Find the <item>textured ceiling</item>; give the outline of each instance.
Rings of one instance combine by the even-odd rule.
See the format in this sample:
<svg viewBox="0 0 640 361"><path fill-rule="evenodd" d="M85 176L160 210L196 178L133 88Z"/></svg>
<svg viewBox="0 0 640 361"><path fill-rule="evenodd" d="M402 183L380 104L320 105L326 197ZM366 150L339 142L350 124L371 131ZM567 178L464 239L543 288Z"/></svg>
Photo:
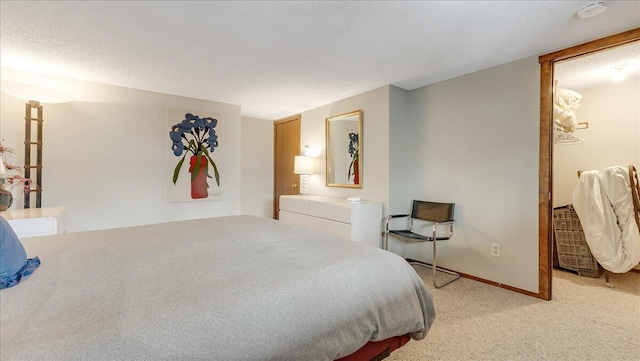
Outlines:
<svg viewBox="0 0 640 361"><path fill-rule="evenodd" d="M597 17L579 20L575 14L587 1L418 1L286 2L128 1L80 1L54 2L0 1L1 66L240 105L244 116L272 119L284 117L388 84L411 89L526 57L539 55L640 26L640 1L607 1L608 10Z"/></svg>
<svg viewBox="0 0 640 361"><path fill-rule="evenodd" d="M626 65L625 69L621 70L626 74L624 80L636 79L640 78L640 42L634 42L634 43L622 46L559 63L556 64L554 70L554 77L558 82L558 86L575 90L616 82L615 76L618 71L614 68L618 66Z"/></svg>

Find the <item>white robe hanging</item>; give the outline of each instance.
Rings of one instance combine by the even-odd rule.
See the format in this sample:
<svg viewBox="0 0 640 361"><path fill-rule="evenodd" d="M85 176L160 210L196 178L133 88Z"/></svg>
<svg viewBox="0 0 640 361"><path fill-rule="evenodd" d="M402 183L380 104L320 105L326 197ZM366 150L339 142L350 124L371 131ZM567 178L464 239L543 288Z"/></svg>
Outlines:
<svg viewBox="0 0 640 361"><path fill-rule="evenodd" d="M574 190L572 199L574 207L582 225L586 241L589 246L594 257L606 269L615 273L623 273L640 264L640 232L633 216L633 209L628 172L626 168L619 166L606 168L604 173L597 171L586 171L581 174L578 184Z"/></svg>

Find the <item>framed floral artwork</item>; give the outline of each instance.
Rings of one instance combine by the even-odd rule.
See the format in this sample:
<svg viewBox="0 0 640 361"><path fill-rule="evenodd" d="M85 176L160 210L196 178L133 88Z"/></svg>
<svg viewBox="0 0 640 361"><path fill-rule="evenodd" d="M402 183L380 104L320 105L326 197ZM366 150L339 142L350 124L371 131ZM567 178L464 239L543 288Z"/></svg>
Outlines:
<svg viewBox="0 0 640 361"><path fill-rule="evenodd" d="M216 150L220 145L219 135L220 127L219 121L215 114L176 109L168 109L168 131L167 135L168 143L168 202L220 199L222 195L220 185L223 177L216 163Z"/></svg>

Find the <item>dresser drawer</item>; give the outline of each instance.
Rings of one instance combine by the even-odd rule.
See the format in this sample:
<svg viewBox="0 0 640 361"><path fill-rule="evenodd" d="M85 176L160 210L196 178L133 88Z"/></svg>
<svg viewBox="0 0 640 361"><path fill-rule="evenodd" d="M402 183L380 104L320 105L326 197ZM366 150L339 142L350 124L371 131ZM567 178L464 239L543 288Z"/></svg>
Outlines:
<svg viewBox="0 0 640 361"><path fill-rule="evenodd" d="M309 201L301 198L281 197L280 199L279 206L280 210L284 210L297 213L304 214L309 214Z"/></svg>
<svg viewBox="0 0 640 361"><path fill-rule="evenodd" d="M284 223L296 225L304 227L322 233L348 240L352 240L352 226L349 224L324 219L287 211L281 209L279 220Z"/></svg>
<svg viewBox="0 0 640 361"><path fill-rule="evenodd" d="M279 217L279 221L285 223L309 228L310 219L311 217L299 213L291 212L284 210L280 210Z"/></svg>
<svg viewBox="0 0 640 361"><path fill-rule="evenodd" d="M51 235L57 234L57 226L55 218L45 217L47 218L28 219L7 220L14 232L21 238Z"/></svg>
<svg viewBox="0 0 640 361"><path fill-rule="evenodd" d="M301 226L336 237L366 244L376 247L380 247L381 236L382 202L362 201L358 203L348 203L346 199L318 196L281 195L280 200L279 220L285 223Z"/></svg>
<svg viewBox="0 0 640 361"><path fill-rule="evenodd" d="M48 208L34 208L13 210L0 212L0 216L6 219L9 224L19 238L43 236L66 233L66 210L61 207L50 207Z"/></svg>
<svg viewBox="0 0 640 361"><path fill-rule="evenodd" d="M352 240L352 226L349 224L318 218L308 217L313 220L308 222L307 227L313 230L330 235L344 239L348 240Z"/></svg>
<svg viewBox="0 0 640 361"><path fill-rule="evenodd" d="M351 218L352 206L347 204L313 201L313 200L309 202L309 215L329 220L350 224L352 219Z"/></svg>

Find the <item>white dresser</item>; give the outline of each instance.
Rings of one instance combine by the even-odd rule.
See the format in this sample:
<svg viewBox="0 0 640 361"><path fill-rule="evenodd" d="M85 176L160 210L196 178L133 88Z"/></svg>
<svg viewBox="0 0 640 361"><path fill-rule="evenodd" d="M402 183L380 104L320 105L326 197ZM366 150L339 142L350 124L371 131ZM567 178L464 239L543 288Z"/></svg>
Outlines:
<svg viewBox="0 0 640 361"><path fill-rule="evenodd" d="M19 238L32 237L66 233L66 210L62 207L48 207L46 208L35 208L11 210L0 212L0 216L6 219L16 234Z"/></svg>
<svg viewBox="0 0 640 361"><path fill-rule="evenodd" d="M282 195L280 199L279 206L280 206L279 219L282 222L306 227L316 231L374 246L379 248L381 244L382 203L362 200L358 203L348 203L346 199L318 196Z"/></svg>

